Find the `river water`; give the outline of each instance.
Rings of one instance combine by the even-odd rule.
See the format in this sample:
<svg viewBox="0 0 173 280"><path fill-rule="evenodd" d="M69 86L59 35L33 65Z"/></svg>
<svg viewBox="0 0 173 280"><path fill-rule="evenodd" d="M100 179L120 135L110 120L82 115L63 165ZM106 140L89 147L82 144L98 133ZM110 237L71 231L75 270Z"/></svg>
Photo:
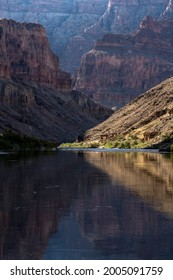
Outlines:
<svg viewBox="0 0 173 280"><path fill-rule="evenodd" d="M94 151L59 151L54 153L12 154L0 154L0 259L67 259L71 260L82 259L173 259L173 155L148 152L117 151L113 152Z"/></svg>

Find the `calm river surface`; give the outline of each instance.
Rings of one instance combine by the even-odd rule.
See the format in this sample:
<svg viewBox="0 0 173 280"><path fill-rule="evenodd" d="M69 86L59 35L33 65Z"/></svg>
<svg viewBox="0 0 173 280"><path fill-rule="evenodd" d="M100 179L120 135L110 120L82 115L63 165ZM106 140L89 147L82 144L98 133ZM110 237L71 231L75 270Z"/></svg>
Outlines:
<svg viewBox="0 0 173 280"><path fill-rule="evenodd" d="M53 153L20 155L14 154L0 154L0 259L107 259L173 259L173 156L147 152L124 152L70 151L60 151Z"/></svg>

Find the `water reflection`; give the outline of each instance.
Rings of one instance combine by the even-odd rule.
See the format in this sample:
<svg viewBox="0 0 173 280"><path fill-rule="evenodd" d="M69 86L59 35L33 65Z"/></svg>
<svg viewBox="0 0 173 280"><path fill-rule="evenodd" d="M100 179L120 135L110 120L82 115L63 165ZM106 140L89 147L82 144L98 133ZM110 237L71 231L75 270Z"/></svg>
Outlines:
<svg viewBox="0 0 173 280"><path fill-rule="evenodd" d="M61 152L54 154L24 156L14 155L0 155L0 259L129 259L173 259L173 176L172 172L173 162L170 158L157 154L144 153L128 153Z"/></svg>
<svg viewBox="0 0 173 280"><path fill-rule="evenodd" d="M164 155L156 153L138 153L134 152L124 153L110 153L110 154L101 152L96 154L92 153L86 153L85 158L96 167L108 174L113 182L118 182L126 188L133 191L153 207L162 212L173 217L173 160L171 160L171 155L164 156Z"/></svg>

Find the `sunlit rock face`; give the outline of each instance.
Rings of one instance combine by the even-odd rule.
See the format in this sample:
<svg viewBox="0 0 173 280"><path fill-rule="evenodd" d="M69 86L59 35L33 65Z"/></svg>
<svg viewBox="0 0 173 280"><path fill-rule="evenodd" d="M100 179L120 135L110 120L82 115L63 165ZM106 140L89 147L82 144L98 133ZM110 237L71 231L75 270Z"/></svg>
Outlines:
<svg viewBox="0 0 173 280"><path fill-rule="evenodd" d="M80 69L79 69L76 80L76 89L81 90L91 97L97 102L112 107L119 108L125 105L141 93L142 93L173 75L173 65L172 60L173 54L172 50L173 44L172 36L173 38L173 21L158 21L154 20L150 17L146 17L141 23L137 31L129 35L122 35L110 34L104 35L103 39L97 40L94 49L83 56Z"/></svg>
<svg viewBox="0 0 173 280"><path fill-rule="evenodd" d="M168 140L168 148L171 143L173 132L173 90L172 92L173 84L173 78L170 78L140 96L123 108L122 108L116 112L109 118L104 122L94 128L90 130L85 134L86 140L93 141L97 141L103 143L107 141L115 141L121 134L127 139L130 137L135 137L141 141L146 142L148 146L155 144L160 144L161 149L164 140Z"/></svg>

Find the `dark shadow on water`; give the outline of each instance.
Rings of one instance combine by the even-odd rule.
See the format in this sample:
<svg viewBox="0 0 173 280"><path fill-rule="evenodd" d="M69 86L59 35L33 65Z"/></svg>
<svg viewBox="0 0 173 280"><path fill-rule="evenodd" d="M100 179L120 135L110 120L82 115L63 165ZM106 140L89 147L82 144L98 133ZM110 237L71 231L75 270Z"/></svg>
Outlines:
<svg viewBox="0 0 173 280"><path fill-rule="evenodd" d="M0 155L0 259L7 259L140 259L173 259L173 161L170 157L155 153L127 153L83 152L69 152L22 154Z"/></svg>

